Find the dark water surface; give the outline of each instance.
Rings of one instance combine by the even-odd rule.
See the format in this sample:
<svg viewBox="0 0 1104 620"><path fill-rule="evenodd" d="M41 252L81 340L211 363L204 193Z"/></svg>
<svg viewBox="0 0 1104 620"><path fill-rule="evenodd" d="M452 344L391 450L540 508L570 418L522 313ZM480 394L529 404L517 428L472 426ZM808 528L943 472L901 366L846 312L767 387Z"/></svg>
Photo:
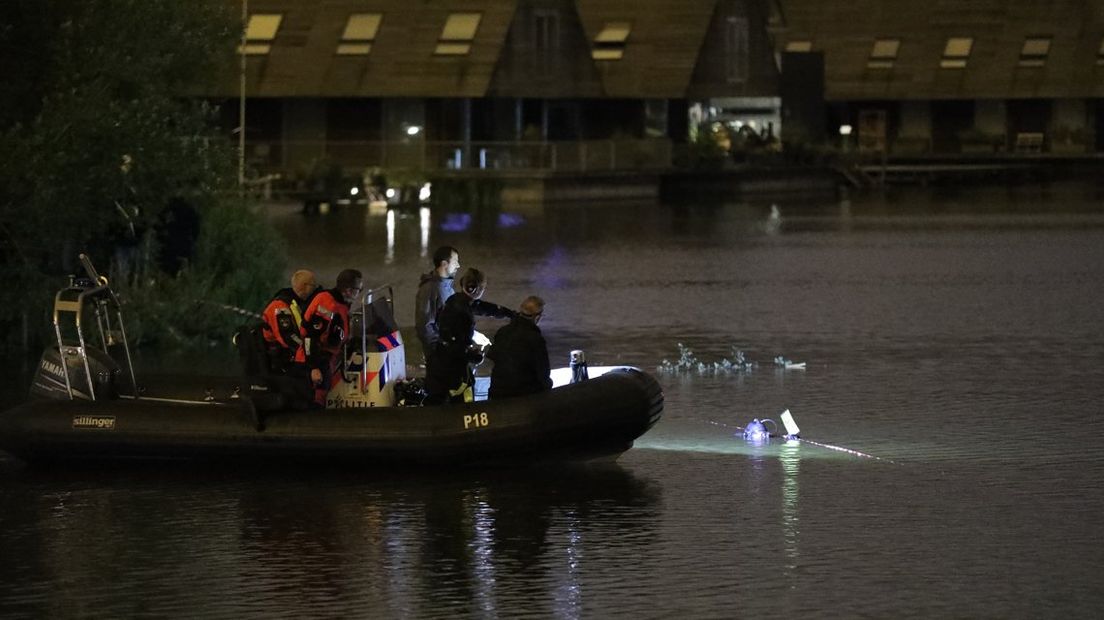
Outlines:
<svg viewBox="0 0 1104 620"><path fill-rule="evenodd" d="M586 348L593 363L625 363L655 370L664 358L675 362L680 342L710 365L740 349L763 365L749 372L657 373L667 398L664 419L611 467L438 472L165 468L34 470L8 463L0 467L0 617L63 617L648 617L720 618L811 614L815 617L1095 617L1104 606L1102 397L1104 393L1104 212L1098 187L1060 185L993 189L909 191L833 204L781 203L775 219L768 204L715 206L589 206L373 215L359 208L306 220L291 207L272 206L272 218L291 240L296 265L315 267L328 282L346 265L397 287L399 319L409 325L417 274L427 269L425 254L444 242L460 247L462 263L490 273L488 299L513 306L531 292L549 301L543 329L557 366L572 348ZM790 408L806 439L871 455L866 457L807 443L753 446L732 435L753 417L772 417ZM776 370L770 362L777 354L808 363L805 370Z"/></svg>

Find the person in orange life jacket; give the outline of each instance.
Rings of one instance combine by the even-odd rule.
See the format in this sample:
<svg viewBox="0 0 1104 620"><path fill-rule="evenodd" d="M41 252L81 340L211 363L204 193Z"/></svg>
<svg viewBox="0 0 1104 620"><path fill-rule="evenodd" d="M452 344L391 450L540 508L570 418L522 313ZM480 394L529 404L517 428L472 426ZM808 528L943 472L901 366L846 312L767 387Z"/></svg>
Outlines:
<svg viewBox="0 0 1104 620"><path fill-rule="evenodd" d="M303 316L318 289L314 273L308 270L298 270L291 276L291 286L278 291L262 313L262 331L271 368L274 372L286 373L295 358L297 352L302 345L301 329Z"/></svg>
<svg viewBox="0 0 1104 620"><path fill-rule="evenodd" d="M425 385L427 395L424 404L439 404L447 402L470 402L473 398L474 379L473 366L482 362L482 351L473 347L474 325L474 315L498 318L511 318L516 315L512 310L481 300L486 288L486 276L477 269L469 268L460 279L457 292L447 300L437 318L439 339L427 362Z"/></svg>
<svg viewBox="0 0 1104 620"><path fill-rule="evenodd" d="M339 273L334 288L317 293L304 313L302 330L303 344L297 355L297 360L306 363L310 370L310 380L315 389L314 404L324 407L331 384L331 380L338 367L341 348L350 335L349 306L356 299L363 288L361 271L353 269L346 269Z"/></svg>

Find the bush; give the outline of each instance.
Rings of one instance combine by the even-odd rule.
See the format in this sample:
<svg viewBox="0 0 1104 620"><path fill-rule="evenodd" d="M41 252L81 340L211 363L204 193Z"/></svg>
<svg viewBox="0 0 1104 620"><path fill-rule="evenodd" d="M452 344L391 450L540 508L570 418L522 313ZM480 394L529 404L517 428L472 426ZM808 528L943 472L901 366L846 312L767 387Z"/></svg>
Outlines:
<svg viewBox="0 0 1104 620"><path fill-rule="evenodd" d="M225 76L241 29L235 10L219 0L8 0L0 4L0 48L14 52L0 55L0 73L5 80L0 92L0 279L19 294L19 302L0 305L0 345L21 341L25 332L50 338L49 321L52 295L78 267L77 254L87 252L128 302L132 334L144 342L192 342L224 337L242 318L224 310L197 311L196 300L257 308L281 278L284 267L282 247L272 229L239 203L220 198L234 192L233 147L217 128L217 112L201 100L180 97L205 81ZM186 235L165 233L175 207L182 202L200 211L200 230ZM169 250L174 260L166 261L160 250Z"/></svg>
<svg viewBox="0 0 1104 620"><path fill-rule="evenodd" d="M281 286L286 267L285 244L273 228L254 211L228 199L203 210L194 263L186 267L174 278L161 273L154 279L121 287L121 296L126 304L132 342L143 345L158 344L193 347L229 341L237 326L248 318L241 311L260 313L274 291Z"/></svg>

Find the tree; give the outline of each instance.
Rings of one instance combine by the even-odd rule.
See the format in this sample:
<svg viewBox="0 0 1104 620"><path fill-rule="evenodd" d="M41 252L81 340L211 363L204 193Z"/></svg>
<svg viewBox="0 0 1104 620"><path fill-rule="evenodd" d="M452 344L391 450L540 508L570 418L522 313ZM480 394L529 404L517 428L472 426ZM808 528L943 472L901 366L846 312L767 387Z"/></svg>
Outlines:
<svg viewBox="0 0 1104 620"><path fill-rule="evenodd" d="M207 295L225 295L226 256L206 257L197 253L180 278L159 272L156 231L164 229L166 206L182 200L203 214L201 221L222 221L221 228L203 225L197 249L223 247L217 236L227 234L226 218L260 224L241 205L228 202L232 189L234 148L217 129L215 109L199 97L188 97L210 81L226 78L241 26L231 6L219 0L5 0L0 17L0 74L11 78L0 93L0 277L29 296L25 303L0 306L0 323L11 323L26 306L47 308L49 295L64 274L76 271L76 254L87 251L101 266L110 263L118 285L128 286L135 296L185 296L194 288ZM276 255L252 275L259 286L269 288L283 270ZM259 303L254 299L221 300L239 304ZM245 292L247 298L264 294Z"/></svg>

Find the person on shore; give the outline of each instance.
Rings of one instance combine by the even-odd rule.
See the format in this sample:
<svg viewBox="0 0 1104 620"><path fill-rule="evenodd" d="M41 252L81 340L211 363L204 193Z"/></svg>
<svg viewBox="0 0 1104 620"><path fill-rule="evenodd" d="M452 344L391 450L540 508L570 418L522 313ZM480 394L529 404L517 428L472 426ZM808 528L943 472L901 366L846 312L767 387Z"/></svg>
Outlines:
<svg viewBox="0 0 1104 620"><path fill-rule="evenodd" d="M435 347L439 337L437 318L446 301L454 294L454 277L460 266L458 250L451 246L440 246L433 254L433 269L421 276L415 303L415 319L416 333L422 345L423 356L426 360Z"/></svg>
<svg viewBox="0 0 1104 620"><path fill-rule="evenodd" d="M475 314L497 318L512 318L515 314L512 310L481 300L486 288L486 276L477 269L469 268L460 279L457 292L446 301L437 318L439 338L427 361L425 387L427 394L424 404L439 404L447 402L471 402L474 398L474 367L483 361L482 348L473 345Z"/></svg>
<svg viewBox="0 0 1104 620"><path fill-rule="evenodd" d="M278 290L262 313L262 332L270 368L274 372L284 375L288 372L303 341L301 334L303 316L318 289L314 272L301 268L293 273L289 287Z"/></svg>
<svg viewBox="0 0 1104 620"><path fill-rule="evenodd" d="M539 328L545 305L544 300L536 296L529 296L520 305L518 314L495 334L494 342L486 356L494 362L488 397L494 399L521 396L551 390L550 365L546 342Z"/></svg>
<svg viewBox="0 0 1104 620"><path fill-rule="evenodd" d="M339 365L342 346L350 336L349 307L363 288L362 273L354 269L346 269L339 273L334 288L317 293L304 313L301 334L304 342L296 357L297 361L305 364L309 370L310 384L314 386L314 405L319 408L325 408L327 394L331 387Z"/></svg>

